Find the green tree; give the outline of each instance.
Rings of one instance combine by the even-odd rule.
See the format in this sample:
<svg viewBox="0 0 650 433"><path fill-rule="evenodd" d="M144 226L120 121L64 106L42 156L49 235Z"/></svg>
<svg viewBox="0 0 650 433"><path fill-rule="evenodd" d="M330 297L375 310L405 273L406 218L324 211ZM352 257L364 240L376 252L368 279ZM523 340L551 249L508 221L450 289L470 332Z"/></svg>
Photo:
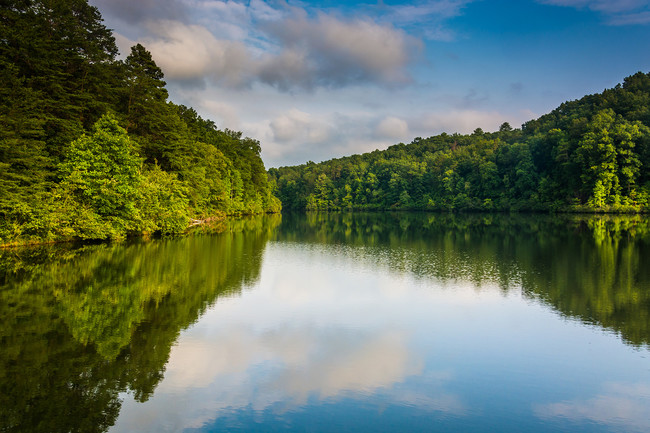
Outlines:
<svg viewBox="0 0 650 433"><path fill-rule="evenodd" d="M184 184L179 181L175 173L169 173L162 170L157 164L143 172L137 206L140 211L142 222L142 227L145 232L160 232L164 234L179 233L183 231L188 227L189 217L188 212L189 208L188 191Z"/></svg>
<svg viewBox="0 0 650 433"><path fill-rule="evenodd" d="M191 146L185 125L179 115L174 105L167 102L168 93L165 87L164 75L153 59L150 52L140 44L135 44L125 61L126 77L126 87L123 91L122 109L126 117L126 130L138 139L140 153L148 164L159 164L164 171L177 171L183 168L184 159Z"/></svg>
<svg viewBox="0 0 650 433"><path fill-rule="evenodd" d="M129 232L138 230L141 225L141 217L136 205L139 196L141 179L140 170L141 161L134 152L133 145L125 130L120 127L113 116L105 115L96 124L92 135L85 135L71 143L66 152L66 159L58 166L62 181L57 192L64 200L62 204L65 213L71 204L83 210L83 218L70 218L69 222L74 228L74 235L87 239L122 238Z"/></svg>
<svg viewBox="0 0 650 433"><path fill-rule="evenodd" d="M0 9L0 58L14 66L22 80L22 86L37 92L40 104L29 114L42 123L49 154L55 158L60 158L62 148L82 133L84 127L90 127L107 108L113 98L112 84L116 83L115 58L118 51L111 31L104 26L99 11L85 0L7 0ZM3 87L12 83L0 83Z"/></svg>
<svg viewBox="0 0 650 433"><path fill-rule="evenodd" d="M142 44L137 44L131 47L131 51L125 62L127 87L126 103L127 131L139 133L145 135L151 133L152 121L155 121L155 111L159 111L161 107L165 105L168 95L166 90L163 71L157 66L150 53ZM157 107L159 110L152 110Z"/></svg>

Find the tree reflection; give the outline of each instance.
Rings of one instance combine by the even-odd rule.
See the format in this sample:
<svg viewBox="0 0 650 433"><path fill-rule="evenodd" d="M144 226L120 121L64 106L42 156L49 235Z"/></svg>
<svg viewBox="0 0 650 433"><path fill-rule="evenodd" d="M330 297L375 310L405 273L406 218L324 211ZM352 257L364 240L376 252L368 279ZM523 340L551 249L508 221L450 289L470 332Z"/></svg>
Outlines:
<svg viewBox="0 0 650 433"><path fill-rule="evenodd" d="M217 298L236 294L258 279L263 250L273 228L279 224L279 216L264 216L234 221L221 228L226 232L216 236L199 234L181 239L167 239L144 243L87 246L80 248L61 246L22 250L5 250L0 253L0 313L2 350L0 354L0 431L15 432L101 432L113 425L120 409L119 392L132 392L138 401L147 401L162 377L171 347L182 330L194 322Z"/></svg>
<svg viewBox="0 0 650 433"><path fill-rule="evenodd" d="M356 214L349 213L311 213L306 217L286 216L275 238L282 241L296 241L357 246L349 252L352 259L372 261L374 265L383 265L396 272L407 272L419 278L434 278L444 280L465 279L479 287L487 282L498 284L505 291L521 288L527 296L541 300L566 316L575 317L589 324L595 324L619 333L626 343L638 346L650 344L650 265L650 219L646 216L595 216L573 215L381 213Z"/></svg>
<svg viewBox="0 0 650 433"><path fill-rule="evenodd" d="M221 235L199 233L185 238L112 245L101 244L81 247L59 246L0 251L0 431L13 432L101 432L113 425L121 407L120 392L131 392L139 402L146 401L162 379L170 351L181 331L191 325L220 297L235 296L259 278L264 248L268 241L311 243L339 246L346 256L426 281L470 280L475 287L496 283L505 293L520 289L525 296L546 303L564 315L617 332L626 343L637 346L650 346L650 266L650 219L639 216L593 217L580 216L395 213L359 214L284 215L281 226L279 216L249 218L225 223Z"/></svg>

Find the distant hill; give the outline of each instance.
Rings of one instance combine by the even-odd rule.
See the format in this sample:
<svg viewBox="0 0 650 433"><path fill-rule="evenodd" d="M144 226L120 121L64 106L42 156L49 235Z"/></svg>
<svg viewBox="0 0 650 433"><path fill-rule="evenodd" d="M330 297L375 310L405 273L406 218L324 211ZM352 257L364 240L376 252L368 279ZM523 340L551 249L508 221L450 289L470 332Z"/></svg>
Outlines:
<svg viewBox="0 0 650 433"><path fill-rule="evenodd" d="M355 209L387 210L393 209L444 210L547 210L613 212L641 212L650 210L650 75L639 72L625 79L622 85L578 100L564 103L550 113L525 123L521 129L514 129L507 123L502 124L498 132L486 133L479 128L469 135L445 133L424 139L417 137L409 144L396 144L385 150L335 159L317 164L312 162L297 166L270 169L269 174L277 183L284 209L330 210Z"/></svg>

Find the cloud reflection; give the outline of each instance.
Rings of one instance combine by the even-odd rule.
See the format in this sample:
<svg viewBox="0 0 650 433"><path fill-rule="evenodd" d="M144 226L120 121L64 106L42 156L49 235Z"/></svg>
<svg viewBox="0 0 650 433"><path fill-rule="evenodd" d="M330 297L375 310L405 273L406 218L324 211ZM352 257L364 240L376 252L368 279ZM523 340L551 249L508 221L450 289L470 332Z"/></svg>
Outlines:
<svg viewBox="0 0 650 433"><path fill-rule="evenodd" d="M176 431L185 428L196 428L229 412L249 408L259 412L268 409L280 413L298 409L314 401L332 401L338 398L390 393L392 405L400 404L432 411L459 413L463 411L463 406L459 399L441 391L439 395L406 389L391 390L395 386L404 382L409 376L423 374L423 362L408 349L408 335L400 331L382 330L374 333L366 330L303 328L281 328L260 332L251 328L228 329L206 341L192 338L183 340L173 348L165 377L152 400L144 405L128 401L123 406L121 416L114 431ZM431 381L440 388L451 376L442 373Z"/></svg>
<svg viewBox="0 0 650 433"><path fill-rule="evenodd" d="M627 383L610 383L605 385L602 392L591 399L567 401L535 406L534 411L536 415L544 419L561 418L579 422L586 420L610 427L627 431L634 431L645 432L650 431L650 418L647 413L650 406L650 384L644 383L633 384Z"/></svg>
<svg viewBox="0 0 650 433"><path fill-rule="evenodd" d="M303 354L301 362L293 364L284 359L286 367L270 385L272 389L285 391L300 404L306 403L308 397L315 394L322 399L336 396L346 392L372 393L379 388L388 387L405 380L408 376L422 373L422 361L412 359L405 344L406 336L396 332L391 332L368 335L359 334L351 338L336 331L322 333L308 346L309 352ZM289 335L287 348L299 353L302 346L296 346ZM281 335L279 339L286 340L286 335ZM284 347L280 344L273 347Z"/></svg>
<svg viewBox="0 0 650 433"><path fill-rule="evenodd" d="M415 349L414 334L419 327L403 319L403 315L430 314L432 301L427 293L406 282L403 277L349 269L340 258L329 257L322 251L297 251L284 247L276 251L272 246L273 258L266 257L261 284L238 299L222 300L205 314L197 324L183 335L172 349L163 380L151 400L142 405L126 398L115 431L177 431L186 428L196 428L238 410L270 411L277 413L302 410L314 404L333 403L347 398L368 400L372 404L384 395L391 405L415 407L425 411L459 414L464 411L462 401L445 391L445 386L453 377L453 373L425 370L423 354ZM407 306L420 303L427 311L407 310ZM282 263L292 263L292 269L283 268ZM408 385L417 377L418 387ZM342 285L344 276L349 286Z"/></svg>
<svg viewBox="0 0 650 433"><path fill-rule="evenodd" d="M158 392L177 392L192 388L210 386L224 377L244 373L255 366L263 366L270 371L272 378L264 383L264 391L273 392L281 390L300 403L304 403L307 397L314 394L322 398L335 396L345 391L368 392L403 381L407 376L422 373L422 362L412 359L404 341L408 338L402 333L390 331L385 333L349 332L340 329L322 330L311 328L278 329L258 334L252 329L241 328L219 335L212 343L193 339L185 340L173 349L166 371L166 377Z"/></svg>

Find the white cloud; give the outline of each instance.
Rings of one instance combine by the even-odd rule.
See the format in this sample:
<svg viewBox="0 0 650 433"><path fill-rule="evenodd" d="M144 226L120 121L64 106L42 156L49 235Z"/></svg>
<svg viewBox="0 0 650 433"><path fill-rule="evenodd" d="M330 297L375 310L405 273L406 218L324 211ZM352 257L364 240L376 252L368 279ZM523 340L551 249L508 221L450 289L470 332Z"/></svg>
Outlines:
<svg viewBox="0 0 650 433"><path fill-rule="evenodd" d="M148 27L156 36L145 39L144 43L156 62L163 70L167 77L173 79L188 79L202 76L207 72L210 65L218 55L219 49L219 43L206 28L198 25L188 25L175 21L167 20L163 21L149 22Z"/></svg>
<svg viewBox="0 0 650 433"><path fill-rule="evenodd" d="M603 14L607 16L608 24L613 25L623 25L646 24L650 24L650 1L646 0L537 0L541 3L551 5L569 7L580 9L589 9Z"/></svg>
<svg viewBox="0 0 650 433"><path fill-rule="evenodd" d="M267 135L255 135L263 138L263 154L268 167L290 164L299 164L309 160L318 161L372 151L377 149L381 150L399 142L409 142L417 136L427 137L445 132L467 134L480 127L486 131L496 131L503 122L507 121L515 126L533 117L529 111L508 115L495 111L457 110L442 112L432 112L402 117L369 113L325 114L318 117L303 111L292 110L275 118L266 130ZM263 126L258 126L257 133L264 134L265 130ZM315 134L321 132L322 136Z"/></svg>
<svg viewBox="0 0 650 433"><path fill-rule="evenodd" d="M617 13L631 11L647 6L649 2L645 0L540 0L541 3L552 5L572 7L575 8L588 8L592 10L610 13Z"/></svg>
<svg viewBox="0 0 650 433"><path fill-rule="evenodd" d="M382 19L400 26L416 30L428 39L442 41L450 41L456 38L455 32L445 27L445 20L458 16L462 14L462 10L470 3L477 0L438 0L436 1L426 1L414 2L407 4L388 6L384 5L383 9Z"/></svg>
<svg viewBox="0 0 650 433"><path fill-rule="evenodd" d="M140 40L152 54L153 58L163 71L167 79L203 81L207 79L233 87L240 87L247 84L250 80L250 74L254 72L254 64L246 47L242 42L216 39L209 30L202 26L194 24L190 25L178 21L167 20L163 21L148 21L145 26L150 29L150 35Z"/></svg>
<svg viewBox="0 0 650 433"><path fill-rule="evenodd" d="M398 140L403 140L411 138L408 123L400 118L390 116L383 119L377 126L375 133L376 136L382 138L386 138Z"/></svg>
<svg viewBox="0 0 650 433"><path fill-rule="evenodd" d="M297 140L309 143L321 143L329 139L330 135L331 126L321 121L313 119L310 114L294 109L289 112L274 119L269 123L275 140L279 142L287 142Z"/></svg>
<svg viewBox="0 0 650 433"><path fill-rule="evenodd" d="M192 24L170 19L143 21L143 28L147 30L147 35L136 38L151 51L154 58L169 79L201 81L207 79L221 87L248 87L258 81L285 91L296 89L312 90L318 87L341 87L372 84L382 86L404 85L411 81L408 69L421 45L419 41L392 26L379 24L368 19L344 20L323 13L313 19L298 11L286 16L260 1L254 2L245 10L239 2L200 2L197 7L211 17L218 16L215 22L206 17L199 20L200 24Z"/></svg>
<svg viewBox="0 0 650 433"><path fill-rule="evenodd" d="M233 40L244 40L249 36L251 28L251 18L250 9L245 4L233 1L200 0L194 6L199 15L196 21L209 29L215 37Z"/></svg>
<svg viewBox="0 0 650 433"><path fill-rule="evenodd" d="M252 16L258 20L269 21L273 21L280 20L284 15L283 11L276 9L272 8L269 4L261 0L251 0L249 6L250 11Z"/></svg>
<svg viewBox="0 0 650 433"><path fill-rule="evenodd" d="M643 12L628 14L623 14L617 15L611 18L609 22L612 25L621 25L619 26L628 25L639 25L650 24L650 11L641 11Z"/></svg>
<svg viewBox="0 0 650 433"><path fill-rule="evenodd" d="M302 14L297 14L290 18L270 24L267 28L268 33L277 39L285 50L302 53L302 59L305 65L303 70L311 75L301 79L302 86L339 86L369 82L392 85L405 84L411 80L406 67L415 59L415 55L421 47L420 42L391 26L378 24L367 19L358 19L351 21L345 21L322 13L315 19L308 18ZM277 74L277 65L268 65L266 69L269 75ZM269 78L269 83L274 84Z"/></svg>
<svg viewBox="0 0 650 433"><path fill-rule="evenodd" d="M450 18L460 15L463 8L474 0L440 0L436 1L432 1L399 5L395 6L391 8L392 14L398 22L413 22L422 21L426 19L431 19L431 17Z"/></svg>
<svg viewBox="0 0 650 433"><path fill-rule="evenodd" d="M227 128L233 130L239 130L241 127L241 121L236 108L229 104L222 102L211 100L196 101L203 109L210 113L209 119L213 120L221 129Z"/></svg>
<svg viewBox="0 0 650 433"><path fill-rule="evenodd" d="M276 117L268 124L266 140L263 140L263 154L268 167L290 164L299 164L309 160L318 161L386 148L390 145L395 143L395 138L382 136L377 130L382 118L372 114L361 112L309 114L300 110L293 109ZM405 122L395 118L398 131L404 133ZM385 128L390 128L391 119L384 119ZM383 131L389 135L395 135L395 130ZM257 130L262 133L265 129L260 125Z"/></svg>
<svg viewBox="0 0 650 433"><path fill-rule="evenodd" d="M133 41L127 37L117 32L112 32L115 38L116 44L119 50L121 57L124 58L130 53L130 48L137 43Z"/></svg>

